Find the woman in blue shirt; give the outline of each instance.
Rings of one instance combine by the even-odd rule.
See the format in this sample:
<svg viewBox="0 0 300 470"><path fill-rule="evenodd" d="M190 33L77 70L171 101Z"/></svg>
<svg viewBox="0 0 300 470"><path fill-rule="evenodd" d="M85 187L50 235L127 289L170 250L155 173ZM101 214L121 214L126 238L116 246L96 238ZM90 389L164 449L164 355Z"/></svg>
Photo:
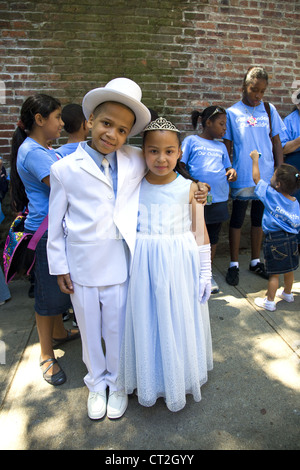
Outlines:
<svg viewBox="0 0 300 470"><path fill-rule="evenodd" d="M269 183L274 171L274 158L277 167L283 162L283 154L279 134L284 128L284 124L274 106L270 104L273 144L273 152L270 136L270 130L269 117L262 100L268 85L268 73L261 67L255 66L249 68L243 80L242 99L227 110L227 129L223 139L230 156L232 148L232 165L236 170L238 176L236 181L230 185L233 202L229 231L229 239L231 260L226 277L227 284L237 285L239 281L239 252L241 229L245 217L248 201L252 199L251 218L251 258L249 269L265 278L268 277L265 271L264 264L260 262L260 253L263 233L261 227L261 222L263 211L263 206L254 193L254 184L251 176L252 172L249 154L255 147L261 155L259 163L261 177Z"/></svg>
<svg viewBox="0 0 300 470"><path fill-rule="evenodd" d="M25 232L34 233L48 214L48 208L50 189L50 167L57 159L54 151L48 148L47 142L58 138L63 126L61 118L61 104L55 99L43 93L26 98L21 110L21 118L12 139L11 164L11 174L12 200L16 210L21 212L28 204L28 215L25 222ZM54 357L53 347L79 336L78 332L66 331L63 325L62 314L71 306L70 296L62 293L57 284L56 276L50 276L48 267L46 247L47 241L47 231L37 244L36 250L35 273L35 304L36 320L41 349L40 363L44 379L52 385L60 385L65 382L66 376Z"/></svg>

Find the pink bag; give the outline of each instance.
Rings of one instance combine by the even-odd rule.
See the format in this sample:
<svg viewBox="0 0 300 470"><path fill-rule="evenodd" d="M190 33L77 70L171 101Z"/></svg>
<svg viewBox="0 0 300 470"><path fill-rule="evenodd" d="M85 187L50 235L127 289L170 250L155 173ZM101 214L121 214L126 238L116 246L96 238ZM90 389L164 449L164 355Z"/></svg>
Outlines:
<svg viewBox="0 0 300 470"><path fill-rule="evenodd" d="M24 224L27 213L22 213L17 216L11 224L4 248L3 255L3 264L6 283L9 283L13 278L28 275L34 266L35 258L35 250L38 242L47 229L48 225L48 216L46 216L37 231L33 234L24 232Z"/></svg>

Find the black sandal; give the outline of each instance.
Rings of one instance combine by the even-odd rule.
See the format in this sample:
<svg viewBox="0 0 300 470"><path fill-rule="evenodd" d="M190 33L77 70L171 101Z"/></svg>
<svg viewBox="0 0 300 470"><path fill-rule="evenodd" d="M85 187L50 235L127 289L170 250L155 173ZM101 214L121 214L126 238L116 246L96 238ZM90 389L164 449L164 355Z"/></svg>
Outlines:
<svg viewBox="0 0 300 470"><path fill-rule="evenodd" d="M72 333L72 330L67 330L66 329L67 333L66 337L59 339L53 338L52 341L53 348L56 348L65 343L76 339L80 337L80 333Z"/></svg>
<svg viewBox="0 0 300 470"><path fill-rule="evenodd" d="M66 376L63 370L62 369L57 373L53 375L51 375L47 374L47 372L55 363L59 364L55 358L49 358L44 361L40 362L40 367L41 367L46 363L50 363L48 367L43 372L43 378L50 384L55 386L62 385L66 380Z"/></svg>

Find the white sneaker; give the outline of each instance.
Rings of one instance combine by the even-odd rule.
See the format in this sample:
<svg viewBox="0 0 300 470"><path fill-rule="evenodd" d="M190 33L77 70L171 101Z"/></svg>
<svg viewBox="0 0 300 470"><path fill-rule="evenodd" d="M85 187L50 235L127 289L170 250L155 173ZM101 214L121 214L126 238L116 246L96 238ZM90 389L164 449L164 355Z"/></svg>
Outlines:
<svg viewBox="0 0 300 470"><path fill-rule="evenodd" d="M219 291L219 287L213 276L212 275L211 282L211 291L212 295L214 293L218 293Z"/></svg>
<svg viewBox="0 0 300 470"><path fill-rule="evenodd" d="M121 417L125 412L127 408L128 404L128 398L127 393L126 395L124 391L113 391L115 392L110 392L108 400L107 409L107 417L111 419L116 419Z"/></svg>
<svg viewBox="0 0 300 470"><path fill-rule="evenodd" d="M258 306L267 310L271 311L275 311L276 309L276 305L274 301L270 301L266 298L255 298L254 303Z"/></svg>
<svg viewBox="0 0 300 470"><path fill-rule="evenodd" d="M283 289L282 292L276 294L277 296L278 297L288 302L292 302L294 301L294 297L292 293L290 294L286 294Z"/></svg>
<svg viewBox="0 0 300 470"><path fill-rule="evenodd" d="M89 392L88 402L87 403L88 411L88 415L90 419L94 419L95 420L100 419L105 415L106 411L106 400L107 402L106 394L106 390L99 392Z"/></svg>

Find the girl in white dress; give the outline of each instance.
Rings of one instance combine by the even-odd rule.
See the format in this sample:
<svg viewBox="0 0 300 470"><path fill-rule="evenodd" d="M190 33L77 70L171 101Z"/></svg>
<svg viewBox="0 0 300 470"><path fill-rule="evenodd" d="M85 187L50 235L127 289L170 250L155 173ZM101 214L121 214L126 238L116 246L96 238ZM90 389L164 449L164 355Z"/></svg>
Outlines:
<svg viewBox="0 0 300 470"><path fill-rule="evenodd" d="M144 133L143 152L149 170L141 184L136 244L129 285L125 328L121 359L120 381L128 394L137 391L139 403L144 406L153 406L158 397L164 397L167 407L172 411L178 411L186 405L186 394L192 394L195 401L201 401L201 387L207 380L207 371L213 367L210 325L207 301L211 290L211 265L209 240L204 220L203 206L195 201L194 193L197 188L196 183L179 175L181 153L179 132L173 124L163 118L159 118L147 126Z"/></svg>

